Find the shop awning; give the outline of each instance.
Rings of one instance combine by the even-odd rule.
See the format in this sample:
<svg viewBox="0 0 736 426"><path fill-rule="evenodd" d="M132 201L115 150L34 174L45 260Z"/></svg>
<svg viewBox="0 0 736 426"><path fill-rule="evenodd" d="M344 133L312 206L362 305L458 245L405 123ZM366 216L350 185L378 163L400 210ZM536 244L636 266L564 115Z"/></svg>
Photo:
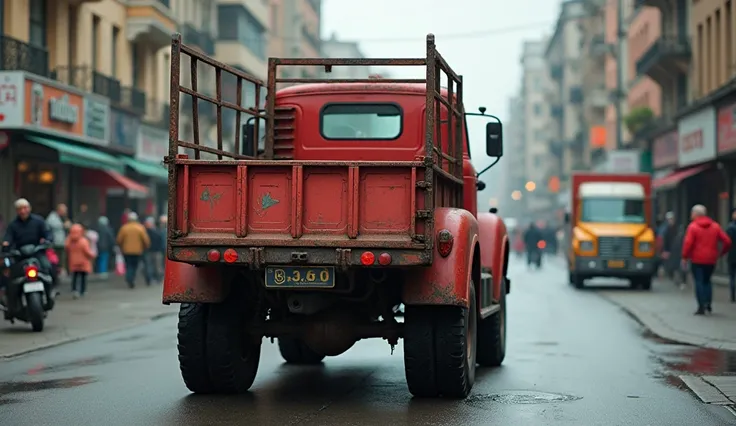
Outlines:
<svg viewBox="0 0 736 426"><path fill-rule="evenodd" d="M670 189L676 187L679 183L688 178L696 175L710 168L712 165L702 165L686 169L672 172L672 173L659 179L654 180L652 184L653 188L659 190Z"/></svg>
<svg viewBox="0 0 736 426"><path fill-rule="evenodd" d="M136 193L139 195L144 196L148 194L148 188L121 174L115 171L107 170L84 170L82 174L82 182L84 186L111 188L121 188Z"/></svg>
<svg viewBox="0 0 736 426"><path fill-rule="evenodd" d="M143 175L159 179L165 181L168 179L168 170L161 164L157 164L138 160L128 157L120 157L123 163L137 172Z"/></svg>
<svg viewBox="0 0 736 426"><path fill-rule="evenodd" d="M59 161L62 163L85 168L101 170L112 170L120 173L124 173L124 166L118 158L92 148L86 148L57 140L36 136L30 135L25 137L31 142L42 145L57 151L59 156Z"/></svg>

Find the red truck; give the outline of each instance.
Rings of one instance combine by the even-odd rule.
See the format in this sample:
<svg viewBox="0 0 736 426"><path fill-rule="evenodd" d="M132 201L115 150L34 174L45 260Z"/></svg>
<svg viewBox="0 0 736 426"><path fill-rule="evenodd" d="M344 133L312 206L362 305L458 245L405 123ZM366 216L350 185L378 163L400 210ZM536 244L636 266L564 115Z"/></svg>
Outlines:
<svg viewBox="0 0 736 426"><path fill-rule="evenodd" d="M266 84L184 45L176 34L171 47L171 87L170 148L166 161L169 173L169 231L163 303L180 303L178 346L181 372L186 386L195 393L241 393L251 388L258 367L263 337L277 338L281 354L288 364L313 364L346 351L362 338L384 338L392 347L403 337L406 380L411 394L427 397L466 397L472 388L477 366L498 366L505 358L507 274L509 246L505 225L497 214L477 212L477 191L484 187L470 161L467 116L477 116L486 121L486 152L497 161L502 155L502 125L495 116L464 111L462 80L435 49L434 36L428 35L425 59L269 59ZM336 66L412 66L425 68L425 79L320 80L278 77L281 68L322 67L327 74ZM199 113L202 102L216 105L217 147L200 142ZM180 139L180 96L192 98L193 142ZM203 66L215 68L216 96L209 96L197 89L197 70ZM223 141L223 111L237 110L234 141ZM255 84L255 108L244 107L243 85ZM181 59L189 60L191 88L181 83ZM235 93L223 93L222 82L226 74L238 80ZM396 320L400 305L405 305L404 322ZM261 92L267 91L266 106L259 105ZM440 76L445 75L448 88L440 88ZM252 117L241 124L241 116Z"/></svg>

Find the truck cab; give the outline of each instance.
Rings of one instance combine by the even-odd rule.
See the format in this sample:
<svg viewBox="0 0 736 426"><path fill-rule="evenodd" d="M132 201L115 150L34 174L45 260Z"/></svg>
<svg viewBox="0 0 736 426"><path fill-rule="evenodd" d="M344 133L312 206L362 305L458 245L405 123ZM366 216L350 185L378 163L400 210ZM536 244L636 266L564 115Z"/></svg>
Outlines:
<svg viewBox="0 0 736 426"><path fill-rule="evenodd" d="M647 174L624 175L576 174L573 178L573 201L572 228L568 258L571 283L579 288L583 287L585 279L597 277L623 278L630 280L632 286L650 290L654 264L654 234L649 225L651 219L650 178Z"/></svg>
<svg viewBox="0 0 736 426"><path fill-rule="evenodd" d="M183 379L189 390L198 393L242 393L250 389L257 371L263 337L277 339L282 358L290 364L314 364L347 351L360 339L384 338L392 348L403 338L405 372L409 392L420 397L466 397L473 385L476 366L498 366L505 358L508 240L504 223L496 213L477 213L477 191L484 186L477 174L470 160L466 120L471 115L486 120L486 154L499 160L502 155L502 124L492 115L465 112L462 80L437 51L432 34L427 37L427 57L416 59L378 59L270 58L267 83L220 63L183 43L177 34L171 42L171 119L169 156L169 225L163 303L181 303L178 338L179 358ZM277 77L281 67L323 67L328 74L334 66L424 66L425 79L319 80ZM213 103L217 111L217 139L214 147L200 142L197 122L199 101ZM239 90L236 101L222 93L221 81L225 74L256 85L255 107L245 107ZM213 67L217 78L216 97L198 92L196 73L198 62ZM190 96L194 129L191 142L179 135L180 96ZM186 55L191 65L191 88L182 83L180 64ZM225 142L222 127L235 124L234 140ZM235 123L223 123L223 109L236 110ZM404 323L395 320L399 305L405 305ZM261 90L268 92L265 106L259 104ZM439 87L442 74L448 87Z"/></svg>

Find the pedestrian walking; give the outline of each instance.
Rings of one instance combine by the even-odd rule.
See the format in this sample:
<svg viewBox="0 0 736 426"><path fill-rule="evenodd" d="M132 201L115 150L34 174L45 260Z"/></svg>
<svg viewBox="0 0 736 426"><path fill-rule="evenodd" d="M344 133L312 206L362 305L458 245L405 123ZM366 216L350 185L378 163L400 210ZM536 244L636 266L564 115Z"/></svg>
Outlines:
<svg viewBox="0 0 736 426"><path fill-rule="evenodd" d="M155 219L152 217L148 217L145 222L145 227L151 244L145 254L145 260L146 268L150 281L160 282L163 278L162 269L159 268L160 262L158 258L163 253L163 247L162 234L157 228Z"/></svg>
<svg viewBox="0 0 736 426"><path fill-rule="evenodd" d="M661 233L662 243L660 256L662 260L662 266L666 277L671 280L674 280L674 275L680 266L680 259L675 259L672 255L673 251L675 251L675 246L678 229L676 225L675 216L673 212L667 212L665 216L665 221L662 226Z"/></svg>
<svg viewBox="0 0 736 426"><path fill-rule="evenodd" d="M736 245L732 245L728 252L728 267L729 277L730 299L732 303L736 303ZM727 234L733 243L736 238L736 209L733 209L731 215L731 220L727 227Z"/></svg>
<svg viewBox="0 0 736 426"><path fill-rule="evenodd" d="M83 226L79 224L75 224L70 229L69 235L65 241L65 250L69 264L69 268L72 278L72 289L73 299L85 296L88 276L92 271L92 261L95 257L90 242L84 235L84 230Z"/></svg>
<svg viewBox="0 0 736 426"><path fill-rule="evenodd" d="M134 212L129 212L126 223L119 230L116 241L124 257L126 272L125 270L126 282L130 288L135 288L135 279L139 265L144 254L151 244L147 231L139 221L138 215ZM151 284L151 278L148 273L144 271L147 286Z"/></svg>
<svg viewBox="0 0 736 426"><path fill-rule="evenodd" d="M682 252L682 263L689 261L695 284L695 292L698 308L694 315L701 315L712 312L712 288L711 277L719 257L729 252L731 247L731 240L718 224L706 215L707 211L704 205L695 205L691 211L692 221L686 231Z"/></svg>
<svg viewBox="0 0 736 426"><path fill-rule="evenodd" d="M67 234L72 226L72 223L68 216L68 209L66 205L62 203L57 205L56 209L47 216L46 221L48 227L51 233L53 241L52 242L53 247L60 259L61 270L66 272L68 274L69 271L67 258L64 251Z"/></svg>
<svg viewBox="0 0 736 426"><path fill-rule="evenodd" d="M108 273L110 262L110 257L116 246L116 239L113 231L109 223L109 219L105 216L101 216L98 220L97 227L97 232L99 236L99 239L97 243L98 253L96 263L97 261L97 271L100 277L104 279L108 277Z"/></svg>

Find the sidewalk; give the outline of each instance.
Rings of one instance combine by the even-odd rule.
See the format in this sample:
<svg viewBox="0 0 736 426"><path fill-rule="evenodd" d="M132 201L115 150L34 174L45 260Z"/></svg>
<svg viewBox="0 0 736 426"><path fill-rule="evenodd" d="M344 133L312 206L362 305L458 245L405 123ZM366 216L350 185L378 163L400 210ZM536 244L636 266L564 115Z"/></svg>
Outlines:
<svg viewBox="0 0 736 426"><path fill-rule="evenodd" d="M696 304L692 284L681 290L668 280L655 280L651 291L632 290L626 289L604 290L597 292L603 297L624 309L655 334L666 339L683 343L716 349L736 350L736 304L730 303L727 286L713 285L713 315L695 316Z"/></svg>
<svg viewBox="0 0 736 426"><path fill-rule="evenodd" d="M146 287L140 279L135 289L129 289L123 280L117 276L110 276L108 280L92 279L88 284L87 293L83 299L72 300L69 280L63 278L60 287L61 293L53 310L49 312L43 332L33 333L29 324L17 321L14 326L0 317L0 358L6 358L32 351L145 323L162 316L177 314L179 305L166 306L161 303L161 285Z"/></svg>

